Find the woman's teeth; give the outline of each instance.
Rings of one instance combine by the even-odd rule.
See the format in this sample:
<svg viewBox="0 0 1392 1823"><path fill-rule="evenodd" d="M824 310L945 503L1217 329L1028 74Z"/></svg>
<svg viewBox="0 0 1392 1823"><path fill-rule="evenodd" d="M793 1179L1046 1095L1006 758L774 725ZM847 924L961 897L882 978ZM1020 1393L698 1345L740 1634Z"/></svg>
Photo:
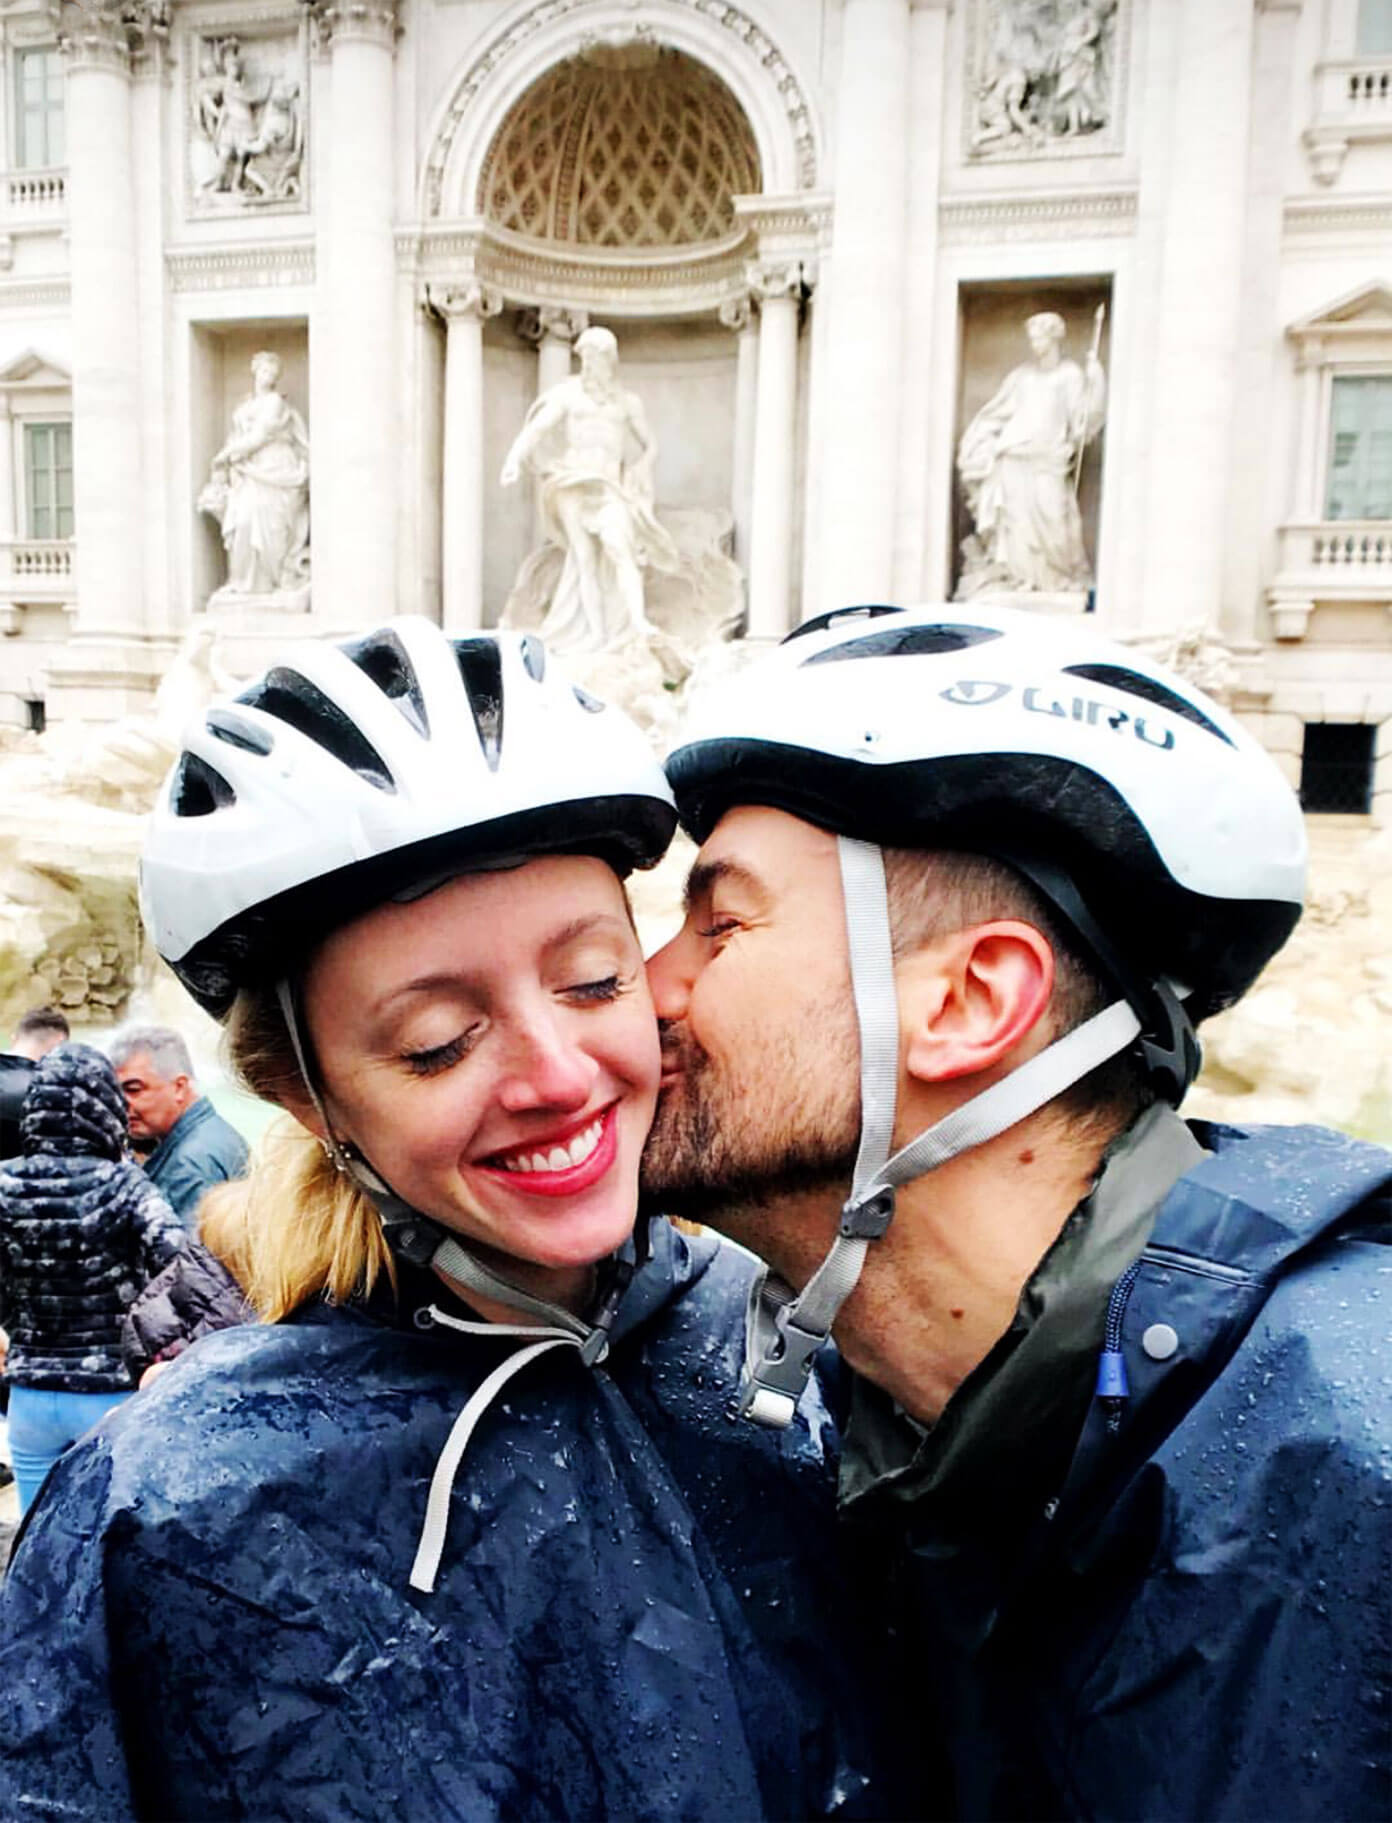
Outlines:
<svg viewBox="0 0 1392 1823"><path fill-rule="evenodd" d="M556 1146L543 1151L521 1152L497 1156L497 1164L500 1169L518 1172L558 1172L580 1165L592 1154L599 1142L603 1127L603 1120L601 1116L573 1137L566 1146Z"/></svg>

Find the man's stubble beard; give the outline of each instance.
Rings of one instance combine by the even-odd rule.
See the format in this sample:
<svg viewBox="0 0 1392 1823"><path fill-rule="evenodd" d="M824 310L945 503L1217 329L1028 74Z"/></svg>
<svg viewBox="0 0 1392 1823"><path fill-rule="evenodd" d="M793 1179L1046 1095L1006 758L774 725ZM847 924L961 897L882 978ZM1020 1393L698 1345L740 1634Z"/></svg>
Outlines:
<svg viewBox="0 0 1392 1823"><path fill-rule="evenodd" d="M683 1073L675 1090L662 1095L643 1157L641 1179L644 1210L702 1220L719 1211L766 1209L786 1197L823 1193L843 1199L851 1182L860 1132L859 1043L850 1004L840 1000L802 1009L796 1035L786 1030L766 1035L741 1059L736 1080L682 1031L667 1031L663 1045L680 1059Z"/></svg>

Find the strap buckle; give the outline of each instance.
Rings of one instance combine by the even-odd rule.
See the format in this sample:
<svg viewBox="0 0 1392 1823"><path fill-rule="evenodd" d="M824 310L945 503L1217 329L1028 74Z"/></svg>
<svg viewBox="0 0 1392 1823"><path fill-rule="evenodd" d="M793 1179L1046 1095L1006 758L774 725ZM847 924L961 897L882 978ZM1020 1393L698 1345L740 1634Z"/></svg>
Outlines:
<svg viewBox="0 0 1392 1823"><path fill-rule="evenodd" d="M882 1237L891 1223L895 1210L895 1187L883 1186L868 1197L850 1199L844 1204L838 1231L843 1237L875 1240Z"/></svg>
<svg viewBox="0 0 1392 1823"><path fill-rule="evenodd" d="M786 1428L791 1422L808 1379L814 1357L827 1340L826 1336L804 1330L788 1320L786 1311L780 1310L774 1317L775 1336L763 1358L753 1367L740 1390L738 1413L772 1428Z"/></svg>

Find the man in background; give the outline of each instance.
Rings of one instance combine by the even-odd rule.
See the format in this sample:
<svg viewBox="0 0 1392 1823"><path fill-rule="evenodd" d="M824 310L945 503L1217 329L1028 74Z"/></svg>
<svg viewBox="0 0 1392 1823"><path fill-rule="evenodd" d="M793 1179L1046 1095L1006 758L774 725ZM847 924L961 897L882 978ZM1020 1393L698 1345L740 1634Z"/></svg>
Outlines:
<svg viewBox="0 0 1392 1823"><path fill-rule="evenodd" d="M186 1226L192 1229L198 1201L209 1185L243 1175L249 1158L246 1142L198 1090L187 1044L172 1027L130 1027L115 1038L109 1051L127 1102L132 1142L137 1151L150 1148L145 1163L148 1175Z"/></svg>
<svg viewBox="0 0 1392 1823"><path fill-rule="evenodd" d="M19 1150L19 1114L36 1062L70 1037L69 1023L62 1012L51 1006L42 1006L23 1014L15 1029L10 1051L0 1054L0 1159L15 1156Z"/></svg>

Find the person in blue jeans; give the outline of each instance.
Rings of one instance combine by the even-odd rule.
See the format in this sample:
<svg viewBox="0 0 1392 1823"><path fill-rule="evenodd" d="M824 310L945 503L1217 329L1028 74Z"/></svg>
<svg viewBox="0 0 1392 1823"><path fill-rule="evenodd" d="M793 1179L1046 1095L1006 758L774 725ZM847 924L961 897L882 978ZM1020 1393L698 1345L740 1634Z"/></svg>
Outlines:
<svg viewBox="0 0 1392 1823"><path fill-rule="evenodd" d="M122 1319L137 1292L183 1246L183 1230L163 1198L128 1155L126 1105L112 1066L101 1053L85 1045L66 1043L39 1060L19 1118L22 1154L0 1164L0 1324L8 1333L9 1441L22 1514L28 1510L51 1466L65 1450L135 1389L119 1348Z"/></svg>

